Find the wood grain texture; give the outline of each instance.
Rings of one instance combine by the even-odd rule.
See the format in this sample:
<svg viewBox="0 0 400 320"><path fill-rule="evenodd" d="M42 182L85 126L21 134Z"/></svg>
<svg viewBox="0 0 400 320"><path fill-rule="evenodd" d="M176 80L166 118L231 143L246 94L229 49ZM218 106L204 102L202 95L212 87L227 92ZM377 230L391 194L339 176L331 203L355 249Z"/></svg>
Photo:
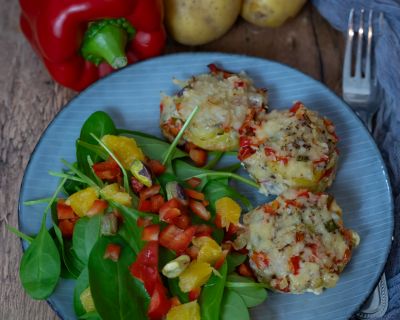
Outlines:
<svg viewBox="0 0 400 320"><path fill-rule="evenodd" d="M58 112L76 93L57 85L51 80L40 61L35 55L21 34L18 25L19 10L17 1L0 0L0 27L2 31L0 37L0 180L0 319L9 320L27 319L31 320L58 319L47 303L32 300L22 290L18 276L18 270L21 253L20 241L5 228L6 224L18 226L18 212L17 203L21 180L30 155L45 128ZM282 62L295 68L326 84L337 93L341 91L341 69L344 42L342 35L332 29L311 5L307 5L299 16L278 29L264 29L253 26L240 19L232 29L222 38L206 45L197 47L187 47L179 45L170 40L165 53L187 51L218 51L258 56Z"/></svg>

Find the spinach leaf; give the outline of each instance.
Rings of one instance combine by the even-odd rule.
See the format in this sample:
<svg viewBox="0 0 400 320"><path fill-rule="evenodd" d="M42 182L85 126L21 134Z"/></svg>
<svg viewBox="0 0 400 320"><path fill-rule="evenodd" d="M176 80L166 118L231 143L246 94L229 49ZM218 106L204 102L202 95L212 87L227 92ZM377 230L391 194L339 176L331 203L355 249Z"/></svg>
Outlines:
<svg viewBox="0 0 400 320"><path fill-rule="evenodd" d="M83 217L78 220L75 225L72 239L73 249L78 259L85 265L87 264L89 257L91 251L94 245L97 241L100 235L101 228L101 224L103 216L101 215L96 215L90 218L88 217Z"/></svg>
<svg viewBox="0 0 400 320"><path fill-rule="evenodd" d="M147 134L141 132L122 129L117 129L118 134L122 134L127 135L134 138L138 145L147 156L151 159L157 160L161 162L163 160L163 156L168 150L171 145L167 142L157 137ZM186 153L177 148L172 156L172 160L179 158L187 157Z"/></svg>
<svg viewBox="0 0 400 320"><path fill-rule="evenodd" d="M235 270L235 268L241 264L246 260L247 256L243 254L234 253L230 253L227 255L228 271L227 273L230 274Z"/></svg>
<svg viewBox="0 0 400 320"><path fill-rule="evenodd" d="M265 301L267 297L267 292L265 289L265 285L260 283L255 282L251 279L234 274L228 276L226 284L226 287L240 295L248 308L253 307L258 305Z"/></svg>
<svg viewBox="0 0 400 320"><path fill-rule="evenodd" d="M89 287L89 276L88 269L89 268L85 267L77 279L75 283L73 301L74 309L77 316L79 317L85 314L87 312L86 311L83 306L80 299L80 296L85 289Z"/></svg>
<svg viewBox="0 0 400 320"><path fill-rule="evenodd" d="M90 313L86 313L80 316L79 319L94 320L102 320L102 319L97 312L88 312Z"/></svg>
<svg viewBox="0 0 400 320"><path fill-rule="evenodd" d="M83 125L81 129L80 136L78 141L80 141L95 145L98 143L91 137L91 133L95 135L100 138L107 134L116 134L116 128L113 121L110 116L106 113L102 111L97 111L90 115ZM87 160L89 155L93 162L95 163L101 160L101 159L97 153L89 150L81 145L80 143L76 143L76 156L78 164L78 168L86 175L93 179L94 177L89 164Z"/></svg>
<svg viewBox="0 0 400 320"><path fill-rule="evenodd" d="M58 282L60 276L61 268L60 256L57 248L45 225L45 219L46 215L45 214L40 231L36 237L25 252L21 260L20 269L20 278L22 285L28 294L34 299L45 299L53 292Z"/></svg>
<svg viewBox="0 0 400 320"><path fill-rule="evenodd" d="M208 281L204 286L201 292L199 300L201 315L201 320L219 320L220 316L221 302L223 297L225 284L227 273L227 262L225 261L221 268L218 270L221 276L221 277L213 273Z"/></svg>
<svg viewBox="0 0 400 320"><path fill-rule="evenodd" d="M147 310L150 300L150 298L144 287L143 282L135 278L130 274L129 267L136 259L136 255L123 239L117 235L112 237L100 237L93 248L89 258L88 268L89 276L89 282L96 309L103 320L147 319ZM107 245L112 243L117 244L122 248L117 262L103 258Z"/></svg>
<svg viewBox="0 0 400 320"><path fill-rule="evenodd" d="M116 209L120 212L124 219L123 223L119 230L119 235L126 241L137 255L144 245L144 241L142 239L142 232L143 228L137 225L137 221L138 217L142 216L146 217L147 216L154 217L154 219L159 218L153 214L143 214L135 209L127 207L116 202L111 200L109 204L112 208Z"/></svg>
<svg viewBox="0 0 400 320"><path fill-rule="evenodd" d="M235 319L246 320L250 320L250 316L247 307L245 303L239 294L232 290L225 288L223 297L221 305L221 313L220 320L230 320Z"/></svg>

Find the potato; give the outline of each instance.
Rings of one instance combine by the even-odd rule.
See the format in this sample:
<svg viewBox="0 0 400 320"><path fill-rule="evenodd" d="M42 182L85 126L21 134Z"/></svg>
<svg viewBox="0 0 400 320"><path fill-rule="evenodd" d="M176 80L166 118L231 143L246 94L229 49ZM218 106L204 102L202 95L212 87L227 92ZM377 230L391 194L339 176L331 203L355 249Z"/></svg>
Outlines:
<svg viewBox="0 0 400 320"><path fill-rule="evenodd" d="M243 0L243 4L241 12L241 16L247 21L256 25L263 27L277 27L281 25L290 17L294 17L300 10L307 0Z"/></svg>
<svg viewBox="0 0 400 320"><path fill-rule="evenodd" d="M212 41L220 37L228 31L235 22L240 13L242 0L165 0L165 10L166 24L169 34L179 43L187 45L201 45Z"/></svg>

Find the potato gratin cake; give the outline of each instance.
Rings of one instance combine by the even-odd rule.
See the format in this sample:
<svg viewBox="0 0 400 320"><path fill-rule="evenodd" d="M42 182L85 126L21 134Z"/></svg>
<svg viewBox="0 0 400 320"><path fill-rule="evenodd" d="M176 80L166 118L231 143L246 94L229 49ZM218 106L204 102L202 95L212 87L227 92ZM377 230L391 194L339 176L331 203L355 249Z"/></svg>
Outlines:
<svg viewBox="0 0 400 320"><path fill-rule="evenodd" d="M197 75L184 82L175 81L183 88L174 96L163 96L160 106L161 111L160 122L161 131L168 140L173 140L192 111L197 105L201 108L198 113L184 133L183 140L206 150L217 150L224 151L237 150L239 139L238 131L242 127L250 108L260 113L266 112L267 98L266 90L254 87L252 80L244 73L236 74L219 69L214 65L209 65L210 73Z"/></svg>
<svg viewBox="0 0 400 320"><path fill-rule="evenodd" d="M359 244L359 237L357 233L344 227L342 217L342 211L333 198L327 194L310 192L305 190L287 190L273 201L258 207L244 216L245 231L236 240L238 247L245 245L249 251L250 265L259 281L268 284L272 290L289 293L295 293L312 292L318 294L325 288L333 287L339 279L339 275L351 258L352 250Z"/></svg>
<svg viewBox="0 0 400 320"><path fill-rule="evenodd" d="M267 114L253 113L253 119L247 119L245 126L241 128L239 158L250 175L257 180L261 187L260 192L277 195L289 188L297 189L304 188L315 191L323 191L332 184L335 175L338 153L336 146L338 140L335 133L335 129L331 121L304 107L302 103L296 102L290 110L282 111L274 110Z"/></svg>

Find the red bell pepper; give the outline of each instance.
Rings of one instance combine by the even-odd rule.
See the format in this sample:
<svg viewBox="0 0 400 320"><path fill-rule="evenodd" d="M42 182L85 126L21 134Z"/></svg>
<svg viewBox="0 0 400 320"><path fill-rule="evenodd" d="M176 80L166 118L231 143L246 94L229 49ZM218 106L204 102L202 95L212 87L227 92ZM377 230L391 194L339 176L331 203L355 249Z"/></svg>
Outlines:
<svg viewBox="0 0 400 320"><path fill-rule="evenodd" d="M130 271L133 276L143 282L146 290L151 298L148 310L148 316L150 320L163 319L168 312L171 306L171 302L167 296L166 288L164 287L158 271L158 245L157 241L149 241L138 254L137 259L130 267Z"/></svg>
<svg viewBox="0 0 400 320"><path fill-rule="evenodd" d="M21 29L37 54L41 57L52 77L61 84L75 90L80 91L101 77L128 64L160 54L165 46L166 33L163 24L163 13L162 0L20 0L21 10Z"/></svg>

